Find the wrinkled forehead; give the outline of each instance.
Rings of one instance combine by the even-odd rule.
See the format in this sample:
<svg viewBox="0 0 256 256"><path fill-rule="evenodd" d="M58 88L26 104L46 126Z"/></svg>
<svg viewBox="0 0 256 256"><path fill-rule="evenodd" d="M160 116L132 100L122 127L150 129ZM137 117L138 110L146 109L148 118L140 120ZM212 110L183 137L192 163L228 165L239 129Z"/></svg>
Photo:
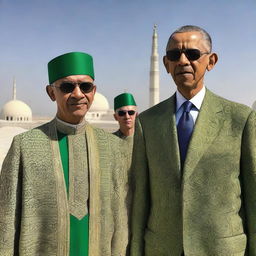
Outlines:
<svg viewBox="0 0 256 256"><path fill-rule="evenodd" d="M208 49L208 45L206 40L203 36L201 32L196 31L192 31L190 32L186 32L174 33L170 38L168 42L166 50L168 51L168 50L176 48L189 48L204 49L204 50Z"/></svg>
<svg viewBox="0 0 256 256"><path fill-rule="evenodd" d="M137 111L137 107L132 105L127 105L129 106L124 106L120 108L116 109L116 113L117 112L121 110L126 110L124 111L131 110Z"/></svg>

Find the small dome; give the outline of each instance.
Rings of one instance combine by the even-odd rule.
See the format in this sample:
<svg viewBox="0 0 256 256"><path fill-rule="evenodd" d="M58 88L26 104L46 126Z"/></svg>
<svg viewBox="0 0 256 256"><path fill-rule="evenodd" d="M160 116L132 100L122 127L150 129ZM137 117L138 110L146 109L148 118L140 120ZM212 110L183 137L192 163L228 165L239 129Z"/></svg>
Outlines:
<svg viewBox="0 0 256 256"><path fill-rule="evenodd" d="M96 91L94 98L94 99L89 111L92 112L107 112L109 109L109 105L108 101L105 96L97 92Z"/></svg>
<svg viewBox="0 0 256 256"><path fill-rule="evenodd" d="M4 105L1 112L1 119L3 119L9 121L32 121L32 112L29 106L23 102L19 100L11 100Z"/></svg>
<svg viewBox="0 0 256 256"><path fill-rule="evenodd" d="M256 101L255 101L252 106L252 109L256 110Z"/></svg>

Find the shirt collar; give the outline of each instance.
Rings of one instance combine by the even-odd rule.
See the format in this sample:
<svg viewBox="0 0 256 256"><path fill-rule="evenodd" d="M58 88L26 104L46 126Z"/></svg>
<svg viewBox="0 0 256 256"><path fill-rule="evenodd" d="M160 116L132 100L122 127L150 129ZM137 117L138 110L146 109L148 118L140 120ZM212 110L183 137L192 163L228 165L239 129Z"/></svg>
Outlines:
<svg viewBox="0 0 256 256"><path fill-rule="evenodd" d="M189 101L193 103L193 105L198 109L196 110L200 110L202 104L206 91L205 86L203 86L203 88L192 98ZM177 89L176 94L176 112L177 112L185 101L187 101L187 100Z"/></svg>

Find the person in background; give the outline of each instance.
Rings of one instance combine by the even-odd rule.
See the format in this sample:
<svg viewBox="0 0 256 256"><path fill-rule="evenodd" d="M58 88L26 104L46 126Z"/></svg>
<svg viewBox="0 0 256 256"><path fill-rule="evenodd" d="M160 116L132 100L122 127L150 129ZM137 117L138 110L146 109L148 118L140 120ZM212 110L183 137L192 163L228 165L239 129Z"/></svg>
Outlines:
<svg viewBox="0 0 256 256"><path fill-rule="evenodd" d="M10 149L3 163L0 179L0 255L41 256L51 255L62 256L114 256L127 254L128 235L128 216L129 196L128 174L131 156L130 150L126 150L126 145L121 139L98 128L94 128L87 123L84 118L93 101L96 89L92 57L88 54L80 52L72 52L55 57L48 63L49 83L46 87L47 93L52 101L57 102L57 110L56 117L50 122L22 134L15 136Z"/></svg>
<svg viewBox="0 0 256 256"><path fill-rule="evenodd" d="M179 28L170 35L163 60L167 73L171 75L177 87L176 93L166 100L140 114L135 130L133 158L131 172L135 179L132 213L131 256L183 256L256 256L256 113L250 108L241 104L235 103L216 95L205 87L204 81L205 73L212 70L217 62L218 58L216 53L212 52L212 39L204 29L196 26L189 25Z"/></svg>
<svg viewBox="0 0 256 256"><path fill-rule="evenodd" d="M117 136L121 138L128 138L126 137L134 135L135 120L138 114L137 111L137 107L136 103L132 94L128 93L122 93L114 98L114 111L115 109L114 117L117 122L118 120L119 126L119 130L113 133Z"/></svg>

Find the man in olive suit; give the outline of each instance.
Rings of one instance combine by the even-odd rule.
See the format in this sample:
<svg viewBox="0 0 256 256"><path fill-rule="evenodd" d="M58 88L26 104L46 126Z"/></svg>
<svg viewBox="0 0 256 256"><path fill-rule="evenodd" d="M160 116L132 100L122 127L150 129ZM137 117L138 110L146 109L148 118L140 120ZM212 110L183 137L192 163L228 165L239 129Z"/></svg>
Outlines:
<svg viewBox="0 0 256 256"><path fill-rule="evenodd" d="M208 33L199 27L190 25L181 27L170 36L163 61L166 69L171 75L177 87L176 93L166 100L140 114L138 118L135 132L133 157L134 193L132 219L131 256L234 256L256 256L256 113L250 108L240 104L229 101L216 95L206 88L204 84L204 73L213 69L218 59L217 54L212 52L212 42Z"/></svg>

